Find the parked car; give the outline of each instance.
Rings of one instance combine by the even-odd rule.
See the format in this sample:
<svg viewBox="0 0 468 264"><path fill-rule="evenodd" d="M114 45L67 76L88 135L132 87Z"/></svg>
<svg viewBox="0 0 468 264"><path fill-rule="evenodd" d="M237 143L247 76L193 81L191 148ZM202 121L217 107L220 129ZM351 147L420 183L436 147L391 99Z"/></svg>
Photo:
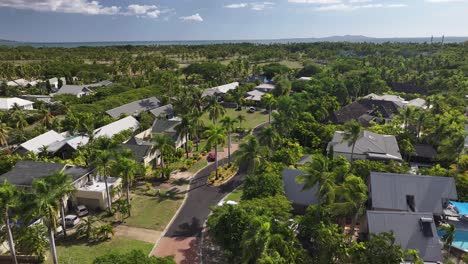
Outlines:
<svg viewBox="0 0 468 264"><path fill-rule="evenodd" d="M66 216L65 217L65 223L67 227L73 227L77 225L80 221L79 217L76 215L68 215Z"/></svg>
<svg viewBox="0 0 468 264"><path fill-rule="evenodd" d="M79 217L81 217L85 216L89 214L89 212L86 206L82 205L78 205L76 208L76 212Z"/></svg>
<svg viewBox="0 0 468 264"><path fill-rule="evenodd" d="M214 152L210 152L208 155L207 160L210 162L215 161L216 157L215 153Z"/></svg>
<svg viewBox="0 0 468 264"><path fill-rule="evenodd" d="M248 110L249 113L254 113L256 110L256 108L254 107L250 107Z"/></svg>

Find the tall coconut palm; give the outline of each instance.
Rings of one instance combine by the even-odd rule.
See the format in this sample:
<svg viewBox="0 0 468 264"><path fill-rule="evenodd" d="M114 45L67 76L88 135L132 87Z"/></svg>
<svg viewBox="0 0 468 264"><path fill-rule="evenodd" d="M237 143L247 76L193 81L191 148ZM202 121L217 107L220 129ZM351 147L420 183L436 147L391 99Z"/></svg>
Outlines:
<svg viewBox="0 0 468 264"><path fill-rule="evenodd" d="M188 160L189 154L189 147L188 149L189 143L189 135L191 135L192 134L194 130L194 126L193 121L194 123L193 117L189 115L183 115L181 121L175 128L179 137L181 137L185 138L185 147L186 157Z"/></svg>
<svg viewBox="0 0 468 264"><path fill-rule="evenodd" d="M450 253L452 245L455 235L455 226L452 224L448 224L450 225L441 225L440 228L444 233L442 237L442 240L448 248L448 253L450 256Z"/></svg>
<svg viewBox="0 0 468 264"><path fill-rule="evenodd" d="M136 174L138 169L138 163L134 160L130 158L121 156L117 157L117 161L114 165L114 171L122 178L124 186L125 186L126 194L126 199L127 205L130 205L129 193L130 191L130 186L134 180ZM129 209L129 216L131 216L131 212Z"/></svg>
<svg viewBox="0 0 468 264"><path fill-rule="evenodd" d="M413 109L410 107L406 107L403 113L402 112L402 116L404 124L404 129L407 130L408 128L413 115Z"/></svg>
<svg viewBox="0 0 468 264"><path fill-rule="evenodd" d="M352 147L351 152L351 156L350 160L352 164L354 160L354 149L357 141L361 136L362 132L362 128L360 124L356 121L354 120L344 124L344 132L343 141L344 141L348 142L348 146Z"/></svg>
<svg viewBox="0 0 468 264"><path fill-rule="evenodd" d="M269 111L269 123L271 123L271 119L272 107L273 106L276 104L276 101L273 95L271 94L265 94L262 98L261 100L263 101L264 105L268 107Z"/></svg>
<svg viewBox="0 0 468 264"><path fill-rule="evenodd" d="M210 99L206 108L209 114L209 117L212 121L214 125L218 119L224 115L226 111L224 107L219 103L217 98L218 97L214 96L211 98Z"/></svg>
<svg viewBox="0 0 468 264"><path fill-rule="evenodd" d="M242 130L242 122L245 122L246 120L246 119L245 115L241 114L240 113L237 117L237 121L239 122L239 126Z"/></svg>
<svg viewBox="0 0 468 264"><path fill-rule="evenodd" d="M11 185L6 179L1 187L0 185L0 209L2 213L2 217L4 220L8 238L8 243L9 245L12 262L16 264L18 263L16 255L15 247L12 233L10 223L10 209L16 207L18 203L17 196L18 198L18 193L16 187Z"/></svg>
<svg viewBox="0 0 468 264"><path fill-rule="evenodd" d="M57 226L58 221L57 216L60 209L60 201L63 197L63 193L60 189L60 186L55 185L59 182L55 179L61 177L53 174L37 180L33 182L33 192L35 195L35 206L38 215L42 216L45 225L47 226L49 234L49 241L52 257L53 263L58 264L55 241L54 237Z"/></svg>
<svg viewBox="0 0 468 264"><path fill-rule="evenodd" d="M168 136L161 134L154 134L152 140L153 145L152 149L152 153L157 153L155 152L159 151L161 168L165 167L164 157L174 151L174 143Z"/></svg>
<svg viewBox="0 0 468 264"><path fill-rule="evenodd" d="M8 142L9 134L11 130L10 126L9 128L5 123L0 123L0 145L5 146L7 149L8 147Z"/></svg>
<svg viewBox="0 0 468 264"><path fill-rule="evenodd" d="M260 144L264 146L268 146L271 149L273 149L275 144L279 141L280 137L278 133L270 126L266 126L260 131L259 136L259 140Z"/></svg>
<svg viewBox="0 0 468 264"><path fill-rule="evenodd" d="M28 124L28 123L26 119L25 115L21 110L20 112L16 112L12 114L12 119L16 128L17 129L21 132L23 132L25 128Z"/></svg>
<svg viewBox="0 0 468 264"><path fill-rule="evenodd" d="M53 122L54 118L54 117L50 111L46 109L42 109L40 113L40 121L45 127L50 128Z"/></svg>
<svg viewBox="0 0 468 264"><path fill-rule="evenodd" d="M254 172L260 163L264 158L263 151L257 139L253 135L249 135L241 145L240 143L239 150L235 153L237 153L237 158L236 162L239 164L245 164L248 171L250 172Z"/></svg>
<svg viewBox="0 0 468 264"><path fill-rule="evenodd" d="M223 144L226 136L226 132L225 132L224 128L216 126L217 125L211 125L205 132L206 137L207 135L207 147L211 149L214 145L215 150L215 154L216 180L220 179L219 178L218 169L218 145Z"/></svg>
<svg viewBox="0 0 468 264"><path fill-rule="evenodd" d="M233 132L235 124L237 123L236 119L233 119L235 118L229 116L225 116L224 118L220 120L221 123L223 127L227 132L228 138L228 161L231 162L231 133Z"/></svg>
<svg viewBox="0 0 468 264"><path fill-rule="evenodd" d="M106 190L106 196L108 211L110 212L112 204L112 201L110 191L108 184L108 178L112 168L112 164L116 161L114 161L112 156L112 152L111 152L107 150L101 150L96 153L94 164L93 164L100 176L104 177L105 186Z"/></svg>

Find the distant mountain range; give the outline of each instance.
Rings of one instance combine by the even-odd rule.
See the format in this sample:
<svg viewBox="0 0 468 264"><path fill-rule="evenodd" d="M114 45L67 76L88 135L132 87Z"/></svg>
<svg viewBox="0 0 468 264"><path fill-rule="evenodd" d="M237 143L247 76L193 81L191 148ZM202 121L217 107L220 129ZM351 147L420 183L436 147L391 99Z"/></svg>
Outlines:
<svg viewBox="0 0 468 264"><path fill-rule="evenodd" d="M300 43L323 42L347 42L358 43L362 42L377 43L391 42L414 43L422 43L431 41L431 37L399 38L377 38L358 35L346 35L342 36L332 36L320 38L296 38L274 39L242 40L198 40L176 41L118 41L86 42L21 42L9 40L0 40L0 45L13 46L53 47L67 47L90 46L109 46L132 45L195 45L210 44L233 43L258 43L262 44L281 43ZM444 43L458 43L468 41L468 37L453 37L449 36L444 38ZM433 43L442 42L442 37L433 37Z"/></svg>

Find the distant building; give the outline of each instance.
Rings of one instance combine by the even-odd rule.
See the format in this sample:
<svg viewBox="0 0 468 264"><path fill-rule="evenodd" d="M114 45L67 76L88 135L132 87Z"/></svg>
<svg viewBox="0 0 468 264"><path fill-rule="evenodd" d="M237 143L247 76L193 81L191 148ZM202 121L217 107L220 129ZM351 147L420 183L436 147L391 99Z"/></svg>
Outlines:
<svg viewBox="0 0 468 264"><path fill-rule="evenodd" d="M261 101L263 97L266 93L258 90L254 90L247 92L244 98L245 100L250 101L259 102Z"/></svg>
<svg viewBox="0 0 468 264"><path fill-rule="evenodd" d="M402 108L404 107L411 106L425 109L426 107L426 102L424 99L418 98L412 99L414 100L407 101L401 97L397 95L385 94L379 95L372 93L363 97L366 99L368 99L386 101L393 102Z"/></svg>
<svg viewBox="0 0 468 264"><path fill-rule="evenodd" d="M378 100L366 99L360 99L330 114L328 120L335 124L345 124L345 123L353 120L357 120L362 126L367 127L371 126L371 121L378 123L386 123L391 120L394 116L399 113L399 106L391 101Z"/></svg>
<svg viewBox="0 0 468 264"><path fill-rule="evenodd" d="M166 119L172 119L174 116L174 110L172 104L168 104L168 105L161 106L150 110L150 113L154 116L159 119L161 118Z"/></svg>
<svg viewBox="0 0 468 264"><path fill-rule="evenodd" d="M275 89L275 85L272 83L263 83L259 85L254 88L256 90L266 93L270 93Z"/></svg>
<svg viewBox="0 0 468 264"><path fill-rule="evenodd" d="M396 161L401 162L402 158L400 152L395 136L391 135L384 135L378 134L368 131L363 131L361 137L355 142L353 158L355 160L362 159L384 161ZM351 160L352 150L352 145L345 141L344 140L345 131L335 131L332 141L328 142L327 151L331 151L332 148L334 157L343 156L349 160Z"/></svg>
<svg viewBox="0 0 468 264"><path fill-rule="evenodd" d="M79 147L86 145L89 141L89 137L84 135L76 135L74 136L68 137L61 141L55 142L47 146L47 150L49 154L49 155L59 157L63 159L70 159L73 157L73 153L78 150Z"/></svg>
<svg viewBox="0 0 468 264"><path fill-rule="evenodd" d="M227 93L228 91L236 89L239 85L239 83L237 82L234 82L215 87L210 88L203 90L202 96L204 97L209 96L221 96Z"/></svg>
<svg viewBox="0 0 468 264"><path fill-rule="evenodd" d="M33 107L34 102L15 97L11 97L13 98L0 98L0 110L8 110L12 109L15 104L19 106L21 108L25 110L31 110L35 109Z"/></svg>
<svg viewBox="0 0 468 264"><path fill-rule="evenodd" d="M160 101L155 97L152 97L148 98L139 100L114 108L105 112L113 118L118 118L122 115L131 115L135 116L139 114L144 111L149 111L160 106Z"/></svg>
<svg viewBox="0 0 468 264"><path fill-rule="evenodd" d="M73 95L79 98L86 95L89 95L93 92L90 89L82 85L63 85L57 92L58 95L65 94Z"/></svg>

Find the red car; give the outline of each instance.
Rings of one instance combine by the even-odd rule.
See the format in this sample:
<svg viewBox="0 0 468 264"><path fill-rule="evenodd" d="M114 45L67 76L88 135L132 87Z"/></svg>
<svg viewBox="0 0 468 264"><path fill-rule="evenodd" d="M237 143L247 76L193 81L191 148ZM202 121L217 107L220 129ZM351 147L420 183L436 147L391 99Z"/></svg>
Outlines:
<svg viewBox="0 0 468 264"><path fill-rule="evenodd" d="M214 152L210 152L208 155L207 160L210 162L215 161L216 157Z"/></svg>

